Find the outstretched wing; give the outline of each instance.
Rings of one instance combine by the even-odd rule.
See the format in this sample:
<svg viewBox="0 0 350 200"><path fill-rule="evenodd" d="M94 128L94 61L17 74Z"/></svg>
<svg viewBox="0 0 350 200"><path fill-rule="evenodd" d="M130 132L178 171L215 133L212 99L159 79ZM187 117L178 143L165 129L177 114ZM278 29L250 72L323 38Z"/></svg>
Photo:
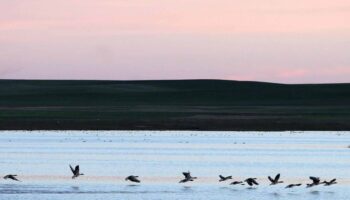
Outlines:
<svg viewBox="0 0 350 200"><path fill-rule="evenodd" d="M78 164L75 168L75 173L79 174L80 168L79 170L79 166Z"/></svg>
<svg viewBox="0 0 350 200"><path fill-rule="evenodd" d="M314 182L312 183L317 183L321 180L317 177L310 176L309 178Z"/></svg>
<svg viewBox="0 0 350 200"><path fill-rule="evenodd" d="M226 178L221 175L219 175L220 179L224 179Z"/></svg>
<svg viewBox="0 0 350 200"><path fill-rule="evenodd" d="M337 179L333 179L328 183L334 183L336 180Z"/></svg>
<svg viewBox="0 0 350 200"><path fill-rule="evenodd" d="M277 183L280 178L280 174L278 174L275 176L275 180Z"/></svg>
<svg viewBox="0 0 350 200"><path fill-rule="evenodd" d="M191 178L190 172L183 172L183 176L184 175L186 179L189 178Z"/></svg>
<svg viewBox="0 0 350 200"><path fill-rule="evenodd" d="M75 172L72 166L70 164L69 166L73 174L75 174Z"/></svg>
<svg viewBox="0 0 350 200"><path fill-rule="evenodd" d="M252 183L256 185L259 185L255 179L252 179Z"/></svg>
<svg viewBox="0 0 350 200"><path fill-rule="evenodd" d="M268 178L270 181L270 182L274 183L274 181L269 175Z"/></svg>
<svg viewBox="0 0 350 200"><path fill-rule="evenodd" d="M134 182L140 183L140 180L137 179L137 176L130 176L130 180Z"/></svg>

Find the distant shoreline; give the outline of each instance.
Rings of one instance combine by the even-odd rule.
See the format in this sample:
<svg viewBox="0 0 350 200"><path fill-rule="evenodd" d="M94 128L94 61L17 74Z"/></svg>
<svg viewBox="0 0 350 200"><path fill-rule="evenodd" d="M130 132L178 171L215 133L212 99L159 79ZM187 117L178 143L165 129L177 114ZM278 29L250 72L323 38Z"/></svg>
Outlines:
<svg viewBox="0 0 350 200"><path fill-rule="evenodd" d="M71 122L63 122L58 125L53 122L44 123L39 121L33 122L15 122L11 121L7 122L2 121L1 123L0 130L25 130L29 131L38 130L77 130L86 131L90 130L113 131L111 130L122 131L195 131L349 131L350 129L347 125L331 124L321 125L323 124L299 124L297 125L293 123L279 124L270 124L262 125L260 121L258 124L254 123L237 124L241 122L235 122L231 124L225 124L220 121L214 122L216 125L211 125L204 122L198 124L187 122L181 125L169 125L161 124L157 125L153 123L150 125L145 124L143 125L138 124L132 125L108 123L101 123L81 122L77 123Z"/></svg>
<svg viewBox="0 0 350 200"><path fill-rule="evenodd" d="M9 80L0 80L0 130L190 130L213 131L350 131L350 84L284 84L215 80L180 80L158 81L107 81Z"/></svg>

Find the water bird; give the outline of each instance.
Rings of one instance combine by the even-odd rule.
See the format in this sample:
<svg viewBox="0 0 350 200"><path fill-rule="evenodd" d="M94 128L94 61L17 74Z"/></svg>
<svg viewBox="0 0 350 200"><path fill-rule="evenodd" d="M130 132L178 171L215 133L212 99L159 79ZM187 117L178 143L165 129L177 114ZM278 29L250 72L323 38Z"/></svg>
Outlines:
<svg viewBox="0 0 350 200"><path fill-rule="evenodd" d="M233 178L231 177L233 176L227 176L225 177L221 175L219 175L220 180L218 181L220 182L228 180Z"/></svg>
<svg viewBox="0 0 350 200"><path fill-rule="evenodd" d="M321 178L317 177L310 176L309 179L311 179L313 182L311 184L307 184L307 187L312 187L320 184L320 179Z"/></svg>
<svg viewBox="0 0 350 200"><path fill-rule="evenodd" d="M85 175L82 173L80 173L80 169L78 164L75 168L74 170L73 167L70 165L69 165L71 170L73 174L72 179L74 179L80 176L81 175Z"/></svg>
<svg viewBox="0 0 350 200"><path fill-rule="evenodd" d="M257 181L255 180L258 178L249 178L244 181L245 183L246 181L249 186L259 185Z"/></svg>
<svg viewBox="0 0 350 200"><path fill-rule="evenodd" d="M180 183L184 183L190 181L195 181L193 180L198 178L196 177L192 177L189 171L187 172L183 172L183 176L184 174L185 178L179 182Z"/></svg>
<svg viewBox="0 0 350 200"><path fill-rule="evenodd" d="M280 174L277 174L274 179L269 176L268 177L269 181L270 179L271 184L269 185L275 185L279 183L283 183L283 181L279 181L280 177Z"/></svg>
<svg viewBox="0 0 350 200"><path fill-rule="evenodd" d="M335 184L337 184L336 179L332 179L331 181L325 181L321 182L325 185L323 186L329 186Z"/></svg>
<svg viewBox="0 0 350 200"><path fill-rule="evenodd" d="M19 182L21 181L16 178L17 175L14 175L10 174L5 176L2 178L7 179L11 179L15 181L19 181Z"/></svg>
<svg viewBox="0 0 350 200"><path fill-rule="evenodd" d="M303 184L290 184L285 187L286 188L291 188L301 186Z"/></svg>
<svg viewBox="0 0 350 200"><path fill-rule="evenodd" d="M229 184L231 185L238 185L236 184L244 185L243 181L234 181Z"/></svg>
<svg viewBox="0 0 350 200"><path fill-rule="evenodd" d="M131 175L127 177L126 176L125 181L129 181L138 183L142 182L137 178L140 176L138 176Z"/></svg>

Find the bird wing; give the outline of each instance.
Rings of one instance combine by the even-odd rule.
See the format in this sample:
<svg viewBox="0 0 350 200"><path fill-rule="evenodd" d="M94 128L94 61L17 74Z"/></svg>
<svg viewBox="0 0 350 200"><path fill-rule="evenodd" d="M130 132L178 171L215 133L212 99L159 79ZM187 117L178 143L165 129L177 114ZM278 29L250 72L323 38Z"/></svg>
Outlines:
<svg viewBox="0 0 350 200"><path fill-rule="evenodd" d="M75 173L75 172L72 166L70 164L69 166L73 174Z"/></svg>
<svg viewBox="0 0 350 200"><path fill-rule="evenodd" d="M259 185L255 179L252 179L252 183L256 184L254 185Z"/></svg>
<svg viewBox="0 0 350 200"><path fill-rule="evenodd" d="M219 175L220 179L224 179L226 178L221 175Z"/></svg>
<svg viewBox="0 0 350 200"><path fill-rule="evenodd" d="M80 168L79 170L79 166L78 164L75 168L75 173L79 174Z"/></svg>
<svg viewBox="0 0 350 200"><path fill-rule="evenodd" d="M188 180L186 179L184 179L179 182L180 183L184 183Z"/></svg>
<svg viewBox="0 0 350 200"><path fill-rule="evenodd" d="M315 183L317 183L321 180L317 177L314 177L310 176L309 178Z"/></svg>
<svg viewBox="0 0 350 200"><path fill-rule="evenodd" d="M333 183L337 180L335 179L331 179L333 180L329 181L329 183Z"/></svg>
<svg viewBox="0 0 350 200"><path fill-rule="evenodd" d="M185 177L186 178L191 178L190 172L183 172L183 174Z"/></svg>
<svg viewBox="0 0 350 200"><path fill-rule="evenodd" d="M136 176L130 176L129 179L134 182L138 182L139 184L140 180L138 180Z"/></svg>
<svg viewBox="0 0 350 200"><path fill-rule="evenodd" d="M280 174L277 174L275 178L275 180L277 183L280 178Z"/></svg>
<svg viewBox="0 0 350 200"><path fill-rule="evenodd" d="M268 178L273 184L274 182L274 181L269 175Z"/></svg>

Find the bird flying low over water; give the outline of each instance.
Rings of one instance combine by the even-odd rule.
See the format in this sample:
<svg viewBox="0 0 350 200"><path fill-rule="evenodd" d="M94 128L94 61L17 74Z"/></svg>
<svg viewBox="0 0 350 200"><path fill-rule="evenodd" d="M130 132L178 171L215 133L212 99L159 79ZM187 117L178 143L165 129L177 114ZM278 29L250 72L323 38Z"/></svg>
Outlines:
<svg viewBox="0 0 350 200"><path fill-rule="evenodd" d="M125 181L129 181L138 183L142 182L137 178L140 176L138 176L131 175L127 177L126 176Z"/></svg>
<svg viewBox="0 0 350 200"><path fill-rule="evenodd" d="M225 177L221 175L219 175L220 180L218 181L220 182L228 180L233 178L231 177L233 176L227 176Z"/></svg>
<svg viewBox="0 0 350 200"><path fill-rule="evenodd" d="M309 179L310 179L314 182L310 184L307 184L307 187L312 187L320 184L320 179L321 178L317 177L310 176Z"/></svg>
<svg viewBox="0 0 350 200"><path fill-rule="evenodd" d="M244 181L245 183L246 181L249 186L259 185L257 181L255 180L258 178L249 178Z"/></svg>
<svg viewBox="0 0 350 200"><path fill-rule="evenodd" d="M183 172L183 176L184 174L185 178L179 182L180 183L184 183L190 181L195 181L193 180L198 178L196 177L192 177L189 171L187 172Z"/></svg>
<svg viewBox="0 0 350 200"><path fill-rule="evenodd" d="M337 184L336 179L332 179L331 181L325 181L321 182L325 185L323 186L329 186L335 184Z"/></svg>
<svg viewBox="0 0 350 200"><path fill-rule="evenodd" d="M19 182L21 181L16 178L17 175L14 175L10 174L5 176L2 178L7 179L11 179L15 181L19 181Z"/></svg>
<svg viewBox="0 0 350 200"><path fill-rule="evenodd" d="M74 179L80 176L81 175L85 175L82 173L80 173L79 165L76 166L74 170L73 167L70 165L69 165L71 170L73 174L72 179Z"/></svg>
<svg viewBox="0 0 350 200"><path fill-rule="evenodd" d="M240 184L241 185L246 185L241 181L234 181L229 184L231 185L236 185Z"/></svg>
<svg viewBox="0 0 350 200"><path fill-rule="evenodd" d="M271 184L269 185L275 185L279 183L283 183L283 181L279 181L280 177L280 174L277 174L274 179L269 176L268 177L269 181L270 179Z"/></svg>
<svg viewBox="0 0 350 200"><path fill-rule="evenodd" d="M303 184L290 184L285 187L286 188L291 188L301 186Z"/></svg>

